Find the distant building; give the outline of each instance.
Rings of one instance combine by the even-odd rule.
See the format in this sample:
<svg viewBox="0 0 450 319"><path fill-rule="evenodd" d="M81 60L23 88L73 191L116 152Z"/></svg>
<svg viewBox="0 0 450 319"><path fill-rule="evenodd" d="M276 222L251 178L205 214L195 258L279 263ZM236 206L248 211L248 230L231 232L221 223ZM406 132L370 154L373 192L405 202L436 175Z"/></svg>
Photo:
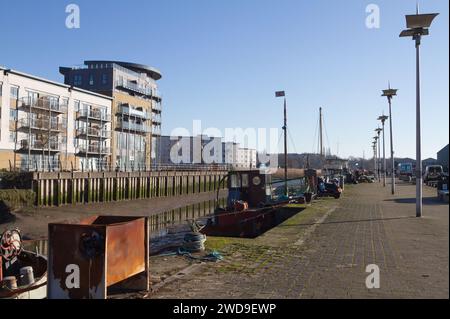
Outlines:
<svg viewBox="0 0 450 319"><path fill-rule="evenodd" d="M9 169L27 171L89 170L96 171L104 169L109 166L111 151L111 117L112 101L111 97L73 87L13 70L0 68L0 169Z"/></svg>
<svg viewBox="0 0 450 319"><path fill-rule="evenodd" d="M442 165L445 171L448 172L449 170L449 144L446 145L446 146L437 153L437 162L441 165Z"/></svg>
<svg viewBox="0 0 450 319"><path fill-rule="evenodd" d="M70 85L109 96L113 98L112 111L112 147L111 162L114 169L127 170L149 169L152 162L157 162L159 138L161 134L161 124L162 100L156 82L162 77L159 71L149 66L126 62L112 61L85 61L83 67L77 68L60 67L60 73L64 75L64 82Z"/></svg>
<svg viewBox="0 0 450 319"><path fill-rule="evenodd" d="M204 164L222 164L222 145L221 138L211 137L204 135L199 135L195 137L189 136L161 136L160 141L160 165Z"/></svg>
<svg viewBox="0 0 450 319"><path fill-rule="evenodd" d="M245 148L241 148L239 144L231 142L222 142L221 137L211 137L204 135L199 135L195 137L189 136L161 136L160 153L161 165L200 164L227 164L234 168L239 169L256 168L257 162L257 153L256 149Z"/></svg>

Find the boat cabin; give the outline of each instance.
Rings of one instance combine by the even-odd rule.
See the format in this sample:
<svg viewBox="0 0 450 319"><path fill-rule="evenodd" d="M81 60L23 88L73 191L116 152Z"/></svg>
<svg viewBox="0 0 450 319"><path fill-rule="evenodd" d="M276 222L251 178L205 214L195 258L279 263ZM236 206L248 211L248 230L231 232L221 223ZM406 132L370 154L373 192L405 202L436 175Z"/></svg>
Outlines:
<svg viewBox="0 0 450 319"><path fill-rule="evenodd" d="M250 170L246 171L238 171L230 172L228 176L228 186L229 192L227 204L228 207L232 207L235 202L240 201L246 202L250 208L262 207L269 203L272 196L271 183L271 175L262 173L260 170Z"/></svg>

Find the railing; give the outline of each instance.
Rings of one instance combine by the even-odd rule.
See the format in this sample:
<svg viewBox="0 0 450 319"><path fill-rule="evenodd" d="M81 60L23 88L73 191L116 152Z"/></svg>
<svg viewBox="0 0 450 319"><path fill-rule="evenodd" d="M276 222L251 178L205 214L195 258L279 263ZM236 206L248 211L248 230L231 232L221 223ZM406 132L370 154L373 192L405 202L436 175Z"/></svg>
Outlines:
<svg viewBox="0 0 450 319"><path fill-rule="evenodd" d="M67 104L63 103L61 103L57 100L46 97L37 98L28 97L24 97L19 100L19 104L18 106L22 108L35 108L53 112L64 113L68 112L67 111Z"/></svg>
<svg viewBox="0 0 450 319"><path fill-rule="evenodd" d="M152 122L155 124L161 124L162 119L161 115L153 115L152 118Z"/></svg>
<svg viewBox="0 0 450 319"><path fill-rule="evenodd" d="M26 150L41 150L60 151L61 144L55 141L45 142L41 140L31 140L31 143L29 140L25 139L20 141L20 146L21 144L21 149Z"/></svg>
<svg viewBox="0 0 450 319"><path fill-rule="evenodd" d="M89 136L101 138L106 138L106 139L110 138L110 131L108 131L96 128L88 127L84 127L76 130L77 136Z"/></svg>
<svg viewBox="0 0 450 319"><path fill-rule="evenodd" d="M38 172L52 172L59 171L60 169L60 162L57 160L41 160L43 159L35 160L37 159L31 160L23 159L22 161L21 159L19 170L23 172L33 171Z"/></svg>
<svg viewBox="0 0 450 319"><path fill-rule="evenodd" d="M151 119L151 115L149 114L145 111L141 111L134 109L127 104L122 104L119 109L119 113L124 114L129 116L138 117L146 120Z"/></svg>
<svg viewBox="0 0 450 319"><path fill-rule="evenodd" d="M160 103L156 103L152 108L152 110L156 113L161 113L162 111L162 105Z"/></svg>
<svg viewBox="0 0 450 319"><path fill-rule="evenodd" d="M231 165L225 164L152 164L151 169L153 171L228 171L232 169Z"/></svg>
<svg viewBox="0 0 450 319"><path fill-rule="evenodd" d="M142 87L135 83L128 81L117 81L116 84L116 86L139 93L143 95L146 95L151 96L152 94L152 90L149 88Z"/></svg>
<svg viewBox="0 0 450 319"><path fill-rule="evenodd" d="M139 86L138 84L130 81L122 81L118 80L120 81L116 81L116 87L119 87L139 93L143 95L154 97L160 100L161 99L161 95L159 91L159 90L146 87Z"/></svg>
<svg viewBox="0 0 450 319"><path fill-rule="evenodd" d="M78 153L89 154L96 154L107 155L111 154L110 149L111 148L103 147L102 147L98 145L89 145L87 146L79 146L78 149Z"/></svg>
<svg viewBox="0 0 450 319"><path fill-rule="evenodd" d="M49 129L55 131L62 131L62 127L61 123L58 123L57 119L51 119L50 121L47 119L31 119L23 118L19 120L19 128L29 128L41 130L48 131Z"/></svg>
<svg viewBox="0 0 450 319"><path fill-rule="evenodd" d="M130 131L134 131L144 133L148 133L150 132L150 128L142 124L133 123L120 120L117 124L119 129L122 129Z"/></svg>
<svg viewBox="0 0 450 319"><path fill-rule="evenodd" d="M111 121L111 117L109 114L105 114L105 113L99 110L93 110L83 109L77 112L77 118L85 118L92 119L100 121L109 122Z"/></svg>
<svg viewBox="0 0 450 319"><path fill-rule="evenodd" d="M161 136L162 134L161 126L159 125L153 125L152 128L152 135L157 136Z"/></svg>

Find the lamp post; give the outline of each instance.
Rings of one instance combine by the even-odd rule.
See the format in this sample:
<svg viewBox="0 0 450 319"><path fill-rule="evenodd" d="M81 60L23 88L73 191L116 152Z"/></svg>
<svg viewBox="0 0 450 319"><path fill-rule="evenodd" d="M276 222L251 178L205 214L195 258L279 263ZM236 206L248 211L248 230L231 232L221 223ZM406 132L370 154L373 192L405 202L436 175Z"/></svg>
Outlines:
<svg viewBox="0 0 450 319"><path fill-rule="evenodd" d="M377 132L378 151L378 172L379 182L381 182L381 174L383 173L381 161L381 140L380 136L382 129L378 127L379 128L375 129L375 132Z"/></svg>
<svg viewBox="0 0 450 319"><path fill-rule="evenodd" d="M284 162L285 166L284 170L285 184L285 194L287 198L289 198L288 185L288 171L287 150L287 104L286 100L285 91L277 91L275 94L276 97L283 97L284 99L284 123L283 127L284 135Z"/></svg>
<svg viewBox="0 0 450 319"><path fill-rule="evenodd" d="M388 89L384 90L382 96L388 97L387 98L389 106L389 112L390 134L390 146L392 171L391 172L391 192L393 196L395 193L395 164L394 153L393 142L392 111L392 98L397 95L397 89L392 89L390 88L390 84L389 82Z"/></svg>
<svg viewBox="0 0 450 319"><path fill-rule="evenodd" d="M421 121L420 114L421 110L420 101L420 51L421 37L429 34L429 28L438 13L428 14L419 14L419 9L417 6L417 11L415 15L406 15L406 21L407 29L400 32L400 37L411 37L415 41L416 53L416 169L415 173L416 177L416 217L422 217L422 174L421 151Z"/></svg>
<svg viewBox="0 0 450 319"><path fill-rule="evenodd" d="M379 161L379 136L374 136L375 151L376 161L376 166L377 178L379 182L380 180Z"/></svg>
<svg viewBox="0 0 450 319"><path fill-rule="evenodd" d="M383 187L386 187L386 172L387 172L386 167L386 163L385 144L385 122L388 118L388 116L385 116L384 114L377 119L380 120L382 124L383 140L383 166L382 170L383 174Z"/></svg>
<svg viewBox="0 0 450 319"><path fill-rule="evenodd" d="M375 141L374 140L372 144L374 155L374 175L376 180L377 176L377 161L376 157L377 152L376 148L377 142Z"/></svg>

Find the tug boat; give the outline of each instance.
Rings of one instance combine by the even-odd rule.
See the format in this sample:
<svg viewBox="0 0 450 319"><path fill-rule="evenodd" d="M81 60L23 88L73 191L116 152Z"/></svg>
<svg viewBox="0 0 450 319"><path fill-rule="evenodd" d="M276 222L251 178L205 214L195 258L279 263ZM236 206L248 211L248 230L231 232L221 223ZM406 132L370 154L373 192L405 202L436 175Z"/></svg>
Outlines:
<svg viewBox="0 0 450 319"><path fill-rule="evenodd" d="M276 195L277 189L272 182L272 175L258 170L249 170L247 171L234 171L229 173L227 177L228 189L229 190L226 207L217 207L213 215L207 219L206 226L202 229L202 233L211 236L235 237L254 238L277 225L289 217L281 209L292 201L298 199L303 198L303 196L294 196Z"/></svg>
<svg viewBox="0 0 450 319"><path fill-rule="evenodd" d="M47 258L41 254L23 249L23 245L19 230L8 230L3 233L0 238L0 299L45 299L47 295Z"/></svg>

